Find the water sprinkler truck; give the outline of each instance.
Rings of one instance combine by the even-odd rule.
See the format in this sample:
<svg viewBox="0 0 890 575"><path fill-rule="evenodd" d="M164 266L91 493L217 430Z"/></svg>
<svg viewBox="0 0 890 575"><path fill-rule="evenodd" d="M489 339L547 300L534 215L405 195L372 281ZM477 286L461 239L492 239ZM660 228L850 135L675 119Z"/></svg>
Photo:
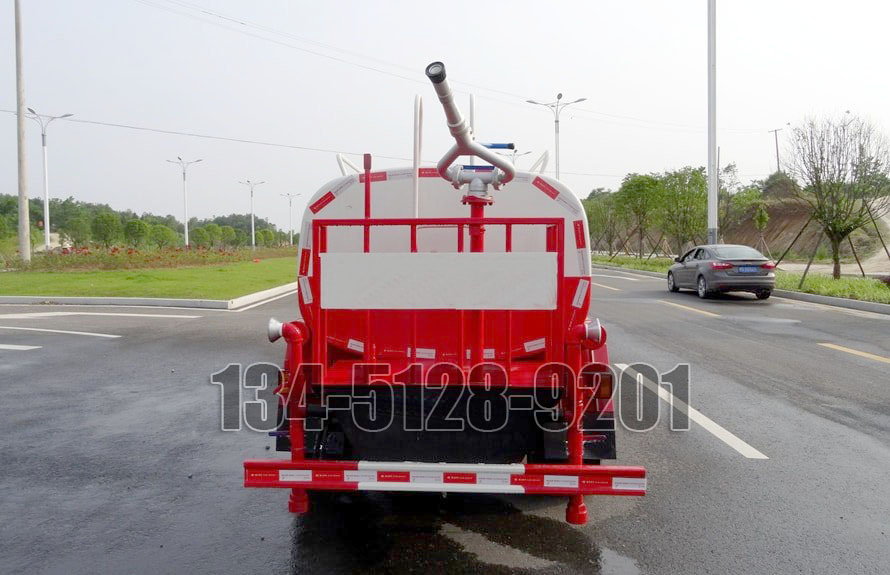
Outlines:
<svg viewBox="0 0 890 575"><path fill-rule="evenodd" d="M456 103L443 64L437 61L426 68L455 142L434 168L420 165L421 100L416 98L414 161L411 167L372 172L370 155L365 155L363 169L338 156L343 175L325 184L310 200L303 216L298 253L299 319L284 324L270 319L268 339L287 343L278 389L280 424L275 432L277 450L289 452L290 458L244 461L244 486L290 489L289 510L298 513L309 512L309 491L362 491L524 494L567 496L566 521L583 525L587 518L584 495L642 496L647 491L645 468L602 464L616 457L613 383L604 328L589 316L591 279L588 225L582 204L564 184L545 175L547 153L527 172L518 171L507 157L496 152L513 144L480 144Z"/></svg>

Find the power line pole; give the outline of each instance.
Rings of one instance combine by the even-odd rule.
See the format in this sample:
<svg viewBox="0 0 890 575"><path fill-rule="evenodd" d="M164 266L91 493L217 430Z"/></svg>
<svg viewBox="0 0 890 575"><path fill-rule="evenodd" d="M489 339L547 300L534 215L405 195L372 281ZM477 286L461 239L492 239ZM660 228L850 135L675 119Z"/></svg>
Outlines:
<svg viewBox="0 0 890 575"><path fill-rule="evenodd" d="M20 0L14 0L15 24L16 70L17 126L17 151L18 187L18 235L19 253L23 263L28 264L31 260L30 233L30 215L27 184L27 170L25 136L25 102L23 72L22 37Z"/></svg>
<svg viewBox="0 0 890 575"><path fill-rule="evenodd" d="M182 171L183 187L184 217L184 243L186 248L190 248L189 233L188 199L187 192L187 169L189 165L203 161L199 159L192 161L184 161L181 157L177 156L177 160L166 160L167 162L179 165Z"/></svg>
<svg viewBox="0 0 890 575"><path fill-rule="evenodd" d="M43 214L44 225L45 252L49 254L50 248L50 217L48 197L48 163L47 140L47 129L50 123L55 120L71 117L74 114L66 114L59 116L41 116L32 108L27 108L30 113L30 118L34 119L40 125L42 138L43 168L44 216Z"/></svg>
<svg viewBox="0 0 890 575"><path fill-rule="evenodd" d="M776 161L777 165L777 172L781 172L779 152L778 138L777 133L783 129L778 127L778 129L770 130L768 131L774 134L775 142Z"/></svg>
<svg viewBox="0 0 890 575"><path fill-rule="evenodd" d="M249 179L238 183L248 186L250 191L250 200L251 222L251 246L254 251L256 248L255 231L254 198L254 188L265 183L264 181L256 182L251 182Z"/></svg>
<svg viewBox="0 0 890 575"><path fill-rule="evenodd" d="M292 214L292 198L301 196L298 194L285 193L287 194L279 194L283 197L288 197L289 212L288 210L289 216L288 220L289 222L289 231L290 245L293 246L293 237Z"/></svg>
<svg viewBox="0 0 890 575"><path fill-rule="evenodd" d="M563 94L558 92L556 101L548 103L543 103L532 100L527 100L528 103L549 107L554 114L555 136L555 178L559 179L560 170L559 129L559 116L562 110L566 107L573 104L583 102L587 98L580 98L571 102L565 103L561 102Z"/></svg>
<svg viewBox="0 0 890 575"><path fill-rule="evenodd" d="M708 0L707 20L708 24L708 157L708 202L707 209L708 231L708 243L715 244L718 240L718 213L717 206L719 186L717 168L716 113L716 0Z"/></svg>

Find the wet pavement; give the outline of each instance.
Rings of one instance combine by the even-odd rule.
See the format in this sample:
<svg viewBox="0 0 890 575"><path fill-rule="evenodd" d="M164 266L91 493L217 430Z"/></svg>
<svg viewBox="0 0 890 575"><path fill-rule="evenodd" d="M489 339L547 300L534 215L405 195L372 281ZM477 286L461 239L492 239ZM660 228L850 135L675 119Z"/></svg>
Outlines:
<svg viewBox="0 0 890 575"><path fill-rule="evenodd" d="M273 439L254 431L220 431L220 390L208 380L229 363L280 362L283 346L265 341L265 323L270 315L289 320L294 304L286 298L242 312L29 306L0 306L0 326L49 330L0 329L0 401L0 571L7 573L612 573L842 572L883 573L890 562L890 494L882 487L890 471L890 377L878 362L818 347L823 340L890 357L890 321L868 314L842 313L780 300L728 299L704 303L687 294L667 294L660 282L593 278L621 290L595 294L595 304L608 330L613 362L646 361L665 371L681 360L692 363L694 406L770 458L748 460L698 424L686 433L669 431L663 421L649 433L618 432L619 464L645 465L651 474L646 498L588 498L589 524L581 528L564 523L564 498L451 494L313 494L310 514L296 517L287 512L287 490L242 488L242 460L275 456ZM666 298L686 306L701 306L721 317L703 316L659 303ZM56 310L130 315L31 315Z"/></svg>

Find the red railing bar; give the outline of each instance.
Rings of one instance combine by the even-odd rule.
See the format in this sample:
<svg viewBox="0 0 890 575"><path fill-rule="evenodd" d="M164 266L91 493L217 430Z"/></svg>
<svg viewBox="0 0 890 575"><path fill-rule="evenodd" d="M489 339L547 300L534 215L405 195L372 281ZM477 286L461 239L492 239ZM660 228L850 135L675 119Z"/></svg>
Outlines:
<svg viewBox="0 0 890 575"><path fill-rule="evenodd" d="M388 225L399 226L422 225L465 225L471 223L477 224L500 225L512 224L517 225L557 225L563 221L558 218L484 218L424 218L420 219L406 218L379 218L359 219L319 219L313 220L323 226L381 226Z"/></svg>

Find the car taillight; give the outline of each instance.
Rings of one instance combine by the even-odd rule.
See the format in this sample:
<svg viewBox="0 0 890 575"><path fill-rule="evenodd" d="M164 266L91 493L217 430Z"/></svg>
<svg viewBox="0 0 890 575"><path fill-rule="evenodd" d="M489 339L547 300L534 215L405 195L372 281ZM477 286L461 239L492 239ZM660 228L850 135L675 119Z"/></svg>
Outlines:
<svg viewBox="0 0 890 575"><path fill-rule="evenodd" d="M770 261L761 265L760 267L764 269L773 269L777 266L774 262Z"/></svg>
<svg viewBox="0 0 890 575"><path fill-rule="evenodd" d="M725 262L711 262L711 268L718 270L726 270L734 268L733 264Z"/></svg>

